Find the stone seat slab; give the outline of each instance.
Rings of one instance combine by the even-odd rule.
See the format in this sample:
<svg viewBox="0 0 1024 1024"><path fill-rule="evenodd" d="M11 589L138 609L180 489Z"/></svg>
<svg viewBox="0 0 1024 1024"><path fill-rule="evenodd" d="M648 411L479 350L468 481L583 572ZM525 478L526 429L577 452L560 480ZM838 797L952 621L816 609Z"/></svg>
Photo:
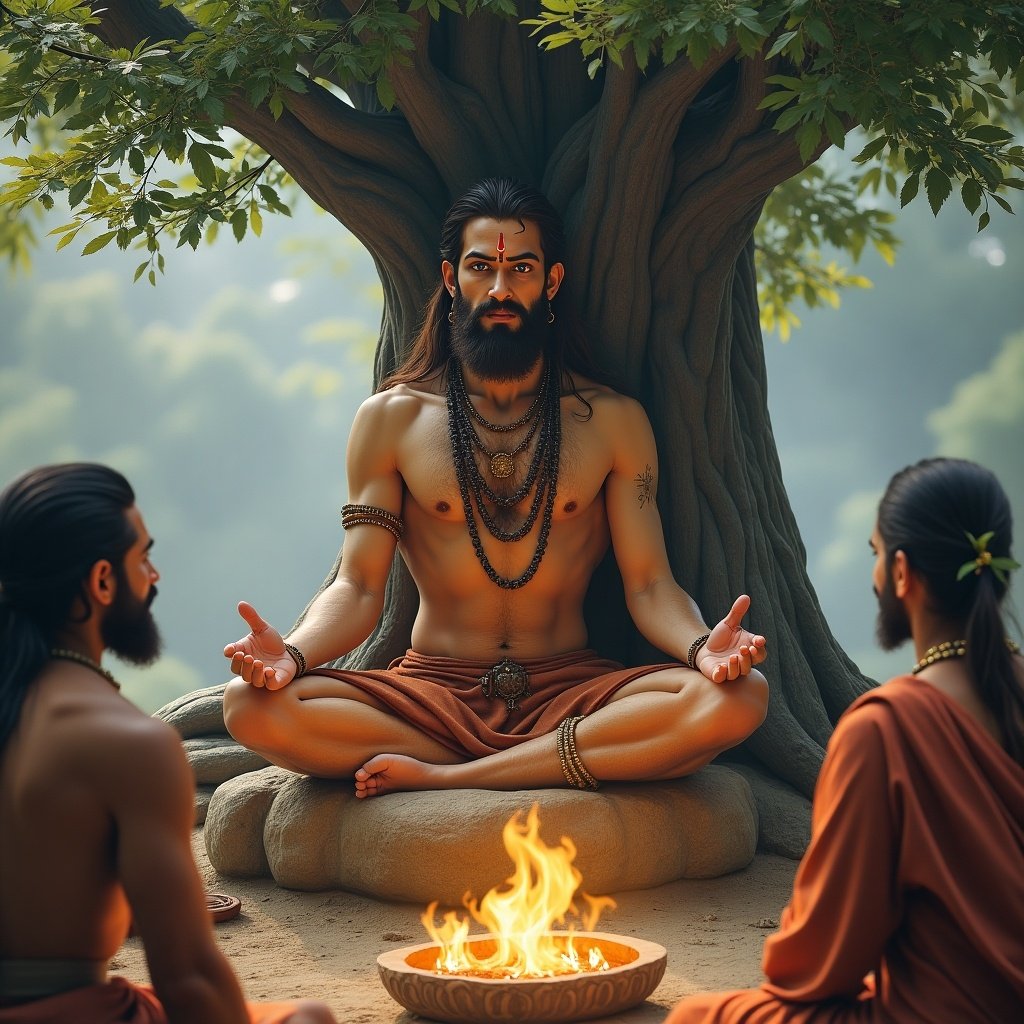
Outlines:
<svg viewBox="0 0 1024 1024"><path fill-rule="evenodd" d="M210 801L204 832L211 865L222 874L245 877L270 876L282 887L308 891L341 888L388 900L460 906L467 891L479 897L514 873L501 839L503 826L518 811L523 815L538 803L542 838L551 847L567 835L575 845L584 890L597 895L646 888L685 878L714 877L741 869L752 861L758 842L758 810L748 781L728 767L711 765L686 778L658 783L610 784L595 792L555 789L506 792L463 790L398 793L359 801L350 782L315 779L272 767L235 777L218 786Z"/></svg>

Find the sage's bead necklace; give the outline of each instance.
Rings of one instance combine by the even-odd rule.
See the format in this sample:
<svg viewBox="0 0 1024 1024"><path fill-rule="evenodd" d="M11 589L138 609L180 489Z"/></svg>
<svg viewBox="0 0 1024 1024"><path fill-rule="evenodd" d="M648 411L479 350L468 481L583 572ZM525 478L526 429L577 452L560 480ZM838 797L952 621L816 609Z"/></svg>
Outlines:
<svg viewBox="0 0 1024 1024"><path fill-rule="evenodd" d="M544 381L535 403L540 405L540 424L537 446L523 485L510 495L499 496L486 484L476 462L474 440L479 441L466 412L466 405L476 414L470 402L460 400L465 391L459 364L452 358L448 367L446 395L452 456L467 526L476 556L489 579L503 589L518 589L530 581L536 573L545 552L551 527L557 484L561 435L561 411L557 374L550 361L545 369ZM497 540L507 543L522 539L531 531L539 516L540 524L536 549L528 567L517 577L503 577L495 570L484 550L477 524L477 511L488 532ZM499 527L486 505L485 497L498 507L508 508L523 500L535 484L536 488L529 513L516 530L507 531ZM520 426L528 422L529 414L521 419Z"/></svg>

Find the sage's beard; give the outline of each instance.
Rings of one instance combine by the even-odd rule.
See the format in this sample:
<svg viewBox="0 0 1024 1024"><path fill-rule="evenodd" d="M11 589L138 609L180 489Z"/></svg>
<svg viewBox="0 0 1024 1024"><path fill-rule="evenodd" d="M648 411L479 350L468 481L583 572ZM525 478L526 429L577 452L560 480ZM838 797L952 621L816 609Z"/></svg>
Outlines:
<svg viewBox="0 0 1024 1024"><path fill-rule="evenodd" d="M484 379L503 383L524 380L545 352L551 333L546 302L539 300L529 309L514 301L488 299L472 309L459 290L453 302L455 321L451 329L451 350L463 366L473 374ZM520 319L516 328L501 322L486 328L481 320L485 315L499 310L515 313Z"/></svg>

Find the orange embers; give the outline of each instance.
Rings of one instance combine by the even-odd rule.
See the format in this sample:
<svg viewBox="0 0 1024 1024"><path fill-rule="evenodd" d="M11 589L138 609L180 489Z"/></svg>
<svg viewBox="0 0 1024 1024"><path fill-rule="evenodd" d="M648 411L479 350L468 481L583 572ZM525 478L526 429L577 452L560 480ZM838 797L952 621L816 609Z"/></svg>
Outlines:
<svg viewBox="0 0 1024 1024"><path fill-rule="evenodd" d="M548 847L540 837L537 804L533 805L523 825L518 811L503 829L503 843L516 868L503 889L493 888L479 901L467 894L465 904L473 918L490 933L485 941L469 934L470 921L453 911L446 912L440 927L434 925L437 902L431 903L421 919L432 940L440 947L435 970L445 974L467 974L497 978L540 977L608 970L609 963L597 944L577 950L572 926L564 927L569 916L580 916L573 899L583 876L572 864L577 849L569 838L563 836L559 846ZM589 908L582 918L583 931L592 931L603 909L616 906L610 897L593 897L582 894ZM564 926L560 933L552 932L556 923Z"/></svg>

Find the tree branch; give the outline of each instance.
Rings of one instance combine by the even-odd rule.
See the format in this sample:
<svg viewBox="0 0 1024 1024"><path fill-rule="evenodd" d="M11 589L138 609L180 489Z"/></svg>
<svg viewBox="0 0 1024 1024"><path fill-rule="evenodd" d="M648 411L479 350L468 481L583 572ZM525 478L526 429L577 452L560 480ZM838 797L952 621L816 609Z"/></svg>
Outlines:
<svg viewBox="0 0 1024 1024"><path fill-rule="evenodd" d="M144 39L158 40L167 39L183 40L194 28L193 24L174 6L161 6L157 0L122 0L94 12L99 22L93 29L96 35L110 46L131 49Z"/></svg>
<svg viewBox="0 0 1024 1024"><path fill-rule="evenodd" d="M556 209L561 211L570 236L574 235L574 225L579 222L578 203L574 205L574 197L581 195L586 178L590 145L597 117L597 106L591 108L573 125L565 133L549 159L542 183L542 188Z"/></svg>
<svg viewBox="0 0 1024 1024"><path fill-rule="evenodd" d="M432 64L429 53L431 27L429 15L423 8L412 15L420 22L415 41L415 53L409 66L393 65L388 74L399 106L420 146L437 169L450 195L457 195L469 184L503 166L504 150L498 147L502 136L476 93L447 80Z"/></svg>
<svg viewBox="0 0 1024 1024"><path fill-rule="evenodd" d="M737 141L760 129L766 114L757 107L768 91L764 79L775 72L777 60L768 63L759 55L738 61L738 77L728 107L723 111L721 102L711 97L707 109L683 124L676 146L682 156L672 186L672 197L682 197L691 184L712 168L722 164Z"/></svg>
<svg viewBox="0 0 1024 1024"><path fill-rule="evenodd" d="M444 206L447 198L443 185L435 169L416 142L403 119L396 115L369 114L358 111L313 81L306 93L289 93L287 100L288 108L301 124L323 142L356 160L388 171L411 186L415 186L434 208Z"/></svg>
<svg viewBox="0 0 1024 1024"><path fill-rule="evenodd" d="M728 112L719 108L702 114L702 122L712 121L716 127L710 139L697 133L695 125L683 125L687 152L696 154L693 159L681 161L672 183L667 214L660 223L652 252L653 271L656 281L663 268L673 266L678 247L683 244L689 256L691 272L698 273L703 265L701 253L713 252L736 225L745 222L754 208L759 211L771 189L813 163L830 144L825 136L807 160L802 160L794 138L795 130L781 134L766 126L766 114L757 107L766 92L764 80L772 71L772 65L757 57L740 62L741 73ZM693 245L694 232L701 236L700 245ZM717 215L709 215L709 206L717 208Z"/></svg>

